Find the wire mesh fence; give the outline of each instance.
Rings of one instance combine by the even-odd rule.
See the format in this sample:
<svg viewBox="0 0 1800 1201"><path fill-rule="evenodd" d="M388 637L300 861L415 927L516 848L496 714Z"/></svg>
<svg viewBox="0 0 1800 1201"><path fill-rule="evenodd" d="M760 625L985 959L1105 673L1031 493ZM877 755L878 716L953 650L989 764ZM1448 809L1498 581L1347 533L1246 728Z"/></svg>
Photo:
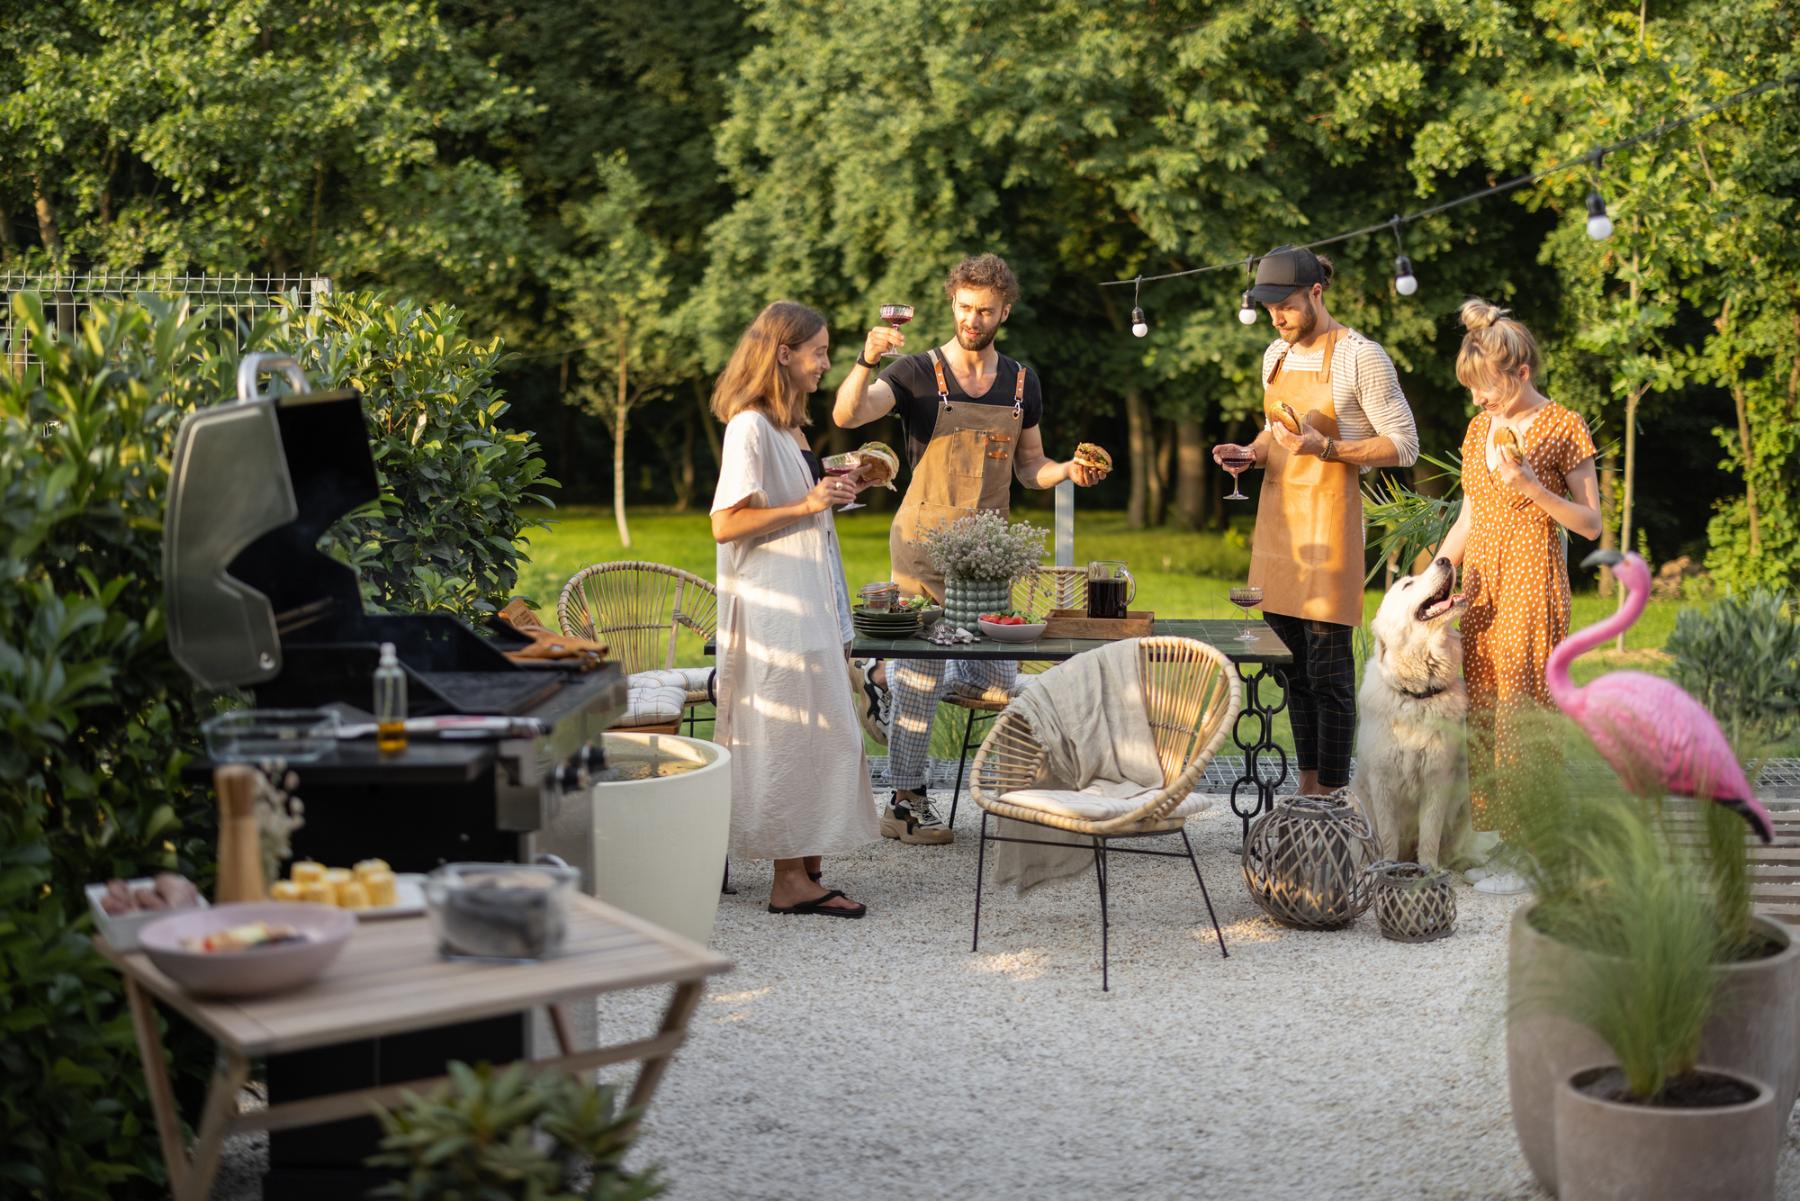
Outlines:
<svg viewBox="0 0 1800 1201"><path fill-rule="evenodd" d="M13 294L29 291L39 294L54 337L70 337L96 302L129 298L140 293L189 299L195 307L210 306L207 322L237 338L242 328L278 303L282 296L293 296L301 307L311 309L332 290L329 277L302 275L194 275L129 272L67 274L0 272L0 368L20 375L37 360L21 328L17 329L12 303Z"/></svg>

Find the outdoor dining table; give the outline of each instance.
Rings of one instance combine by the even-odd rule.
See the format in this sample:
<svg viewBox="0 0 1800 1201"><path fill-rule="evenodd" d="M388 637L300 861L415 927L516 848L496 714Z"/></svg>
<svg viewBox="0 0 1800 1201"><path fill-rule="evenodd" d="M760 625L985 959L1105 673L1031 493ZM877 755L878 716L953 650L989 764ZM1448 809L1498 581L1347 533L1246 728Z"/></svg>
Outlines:
<svg viewBox="0 0 1800 1201"><path fill-rule="evenodd" d="M1288 773L1286 752L1274 739L1274 717L1287 706L1287 669L1293 662L1292 652L1265 621L1230 619L1172 619L1153 622L1153 635L1194 638L1217 648L1236 666L1243 683L1242 704L1231 735L1245 757L1243 773L1231 783L1230 802L1247 838L1250 821L1270 809ZM884 639L856 634L851 649L851 657L890 659L1000 660L1060 662L1108 644L1105 639L1043 638L1027 642L1006 642L983 637L975 642L941 645L922 638ZM1263 684L1272 685L1272 701L1263 700ZM1247 630L1253 638L1238 637Z"/></svg>
<svg viewBox="0 0 1800 1201"><path fill-rule="evenodd" d="M565 949L555 957L524 963L450 961L441 957L430 923L424 916L362 921L325 974L304 987L268 996L205 998L190 995L156 968L143 952L119 952L97 936L96 947L122 974L173 1196L179 1201L209 1197L225 1137L236 1132L303 1126L368 1115L372 1103L394 1104L404 1092L428 1091L445 1077L365 1087L239 1113L238 1095L256 1058L546 1008L561 1055L531 1060L532 1071L586 1072L608 1064L644 1061L626 1105L646 1106L687 1030L707 977L730 969L730 962L701 946L590 897L576 894L569 898ZM655 1036L589 1050L577 1050L562 1003L612 992L673 983L676 987ZM151 996L160 1000L216 1040L218 1053L191 1156L186 1153Z"/></svg>

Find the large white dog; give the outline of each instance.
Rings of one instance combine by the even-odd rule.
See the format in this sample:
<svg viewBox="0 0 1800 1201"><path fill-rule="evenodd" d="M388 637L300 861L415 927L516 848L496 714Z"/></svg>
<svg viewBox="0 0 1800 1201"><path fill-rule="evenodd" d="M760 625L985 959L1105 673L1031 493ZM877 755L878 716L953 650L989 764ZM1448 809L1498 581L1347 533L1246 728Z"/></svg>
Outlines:
<svg viewBox="0 0 1800 1201"><path fill-rule="evenodd" d="M1377 832L1385 858L1456 868L1468 862L1471 832L1466 767L1466 693L1462 672L1462 639L1454 623L1465 607L1464 597L1452 594L1455 572L1448 559L1437 559L1420 575L1403 577L1389 589L1371 625L1373 645L1358 695L1357 774L1352 789Z"/></svg>

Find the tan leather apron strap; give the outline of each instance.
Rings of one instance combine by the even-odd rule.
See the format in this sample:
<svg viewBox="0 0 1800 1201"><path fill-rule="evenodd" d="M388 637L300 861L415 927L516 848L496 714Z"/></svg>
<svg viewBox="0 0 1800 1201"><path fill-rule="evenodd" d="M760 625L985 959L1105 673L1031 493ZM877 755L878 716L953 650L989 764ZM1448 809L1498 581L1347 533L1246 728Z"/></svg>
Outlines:
<svg viewBox="0 0 1800 1201"><path fill-rule="evenodd" d="M1020 362L1017 366L1013 412L1014 419L1022 419L1022 405L1027 375L1027 368Z"/></svg>
<svg viewBox="0 0 1800 1201"><path fill-rule="evenodd" d="M943 409L948 411L951 407L948 392L943 359L937 347L933 347L928 352L935 374L936 389Z"/></svg>

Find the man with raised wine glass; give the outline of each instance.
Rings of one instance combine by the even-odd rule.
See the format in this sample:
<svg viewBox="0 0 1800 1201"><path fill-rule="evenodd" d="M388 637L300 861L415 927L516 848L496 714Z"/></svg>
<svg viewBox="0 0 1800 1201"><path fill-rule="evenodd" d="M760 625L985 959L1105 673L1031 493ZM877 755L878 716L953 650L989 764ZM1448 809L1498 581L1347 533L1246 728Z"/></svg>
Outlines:
<svg viewBox="0 0 1800 1201"><path fill-rule="evenodd" d="M905 346L901 330L884 324L870 330L861 353L838 391L832 417L841 428L861 427L893 411L901 420L910 478L890 534L891 574L903 593L928 595L941 603L945 585L925 554L922 534L979 509L1008 515L1012 478L1032 489L1049 489L1069 478L1082 487L1098 483L1106 473L1068 461L1052 461L1045 453L1041 430L1043 404L1038 374L994 348L993 342L1019 292L1015 276L1000 256L984 254L964 259L949 272L943 288L955 326L954 338L925 352L899 356L875 377L881 355ZM954 837L931 807L924 782L931 724L938 702L952 687L976 695L1009 693L1016 689L1017 666L1014 662L910 660L887 664L892 706L887 728L894 799L880 822L882 835L915 845L943 845ZM877 693L883 677L879 667L867 671L870 693Z"/></svg>
<svg viewBox="0 0 1800 1201"><path fill-rule="evenodd" d="M1278 335L1263 354L1265 426L1250 445L1220 444L1211 451L1217 463L1248 453L1265 472L1253 540L1249 584L1263 589L1264 618L1295 656L1288 673L1289 708L1301 794L1328 792L1349 784L1356 723L1353 634L1363 621L1364 539L1359 474L1376 467L1409 466L1419 457L1416 425L1390 358L1378 344L1331 317L1324 298L1334 274L1331 259L1303 248L1279 247L1259 259L1250 298L1268 310Z"/></svg>

